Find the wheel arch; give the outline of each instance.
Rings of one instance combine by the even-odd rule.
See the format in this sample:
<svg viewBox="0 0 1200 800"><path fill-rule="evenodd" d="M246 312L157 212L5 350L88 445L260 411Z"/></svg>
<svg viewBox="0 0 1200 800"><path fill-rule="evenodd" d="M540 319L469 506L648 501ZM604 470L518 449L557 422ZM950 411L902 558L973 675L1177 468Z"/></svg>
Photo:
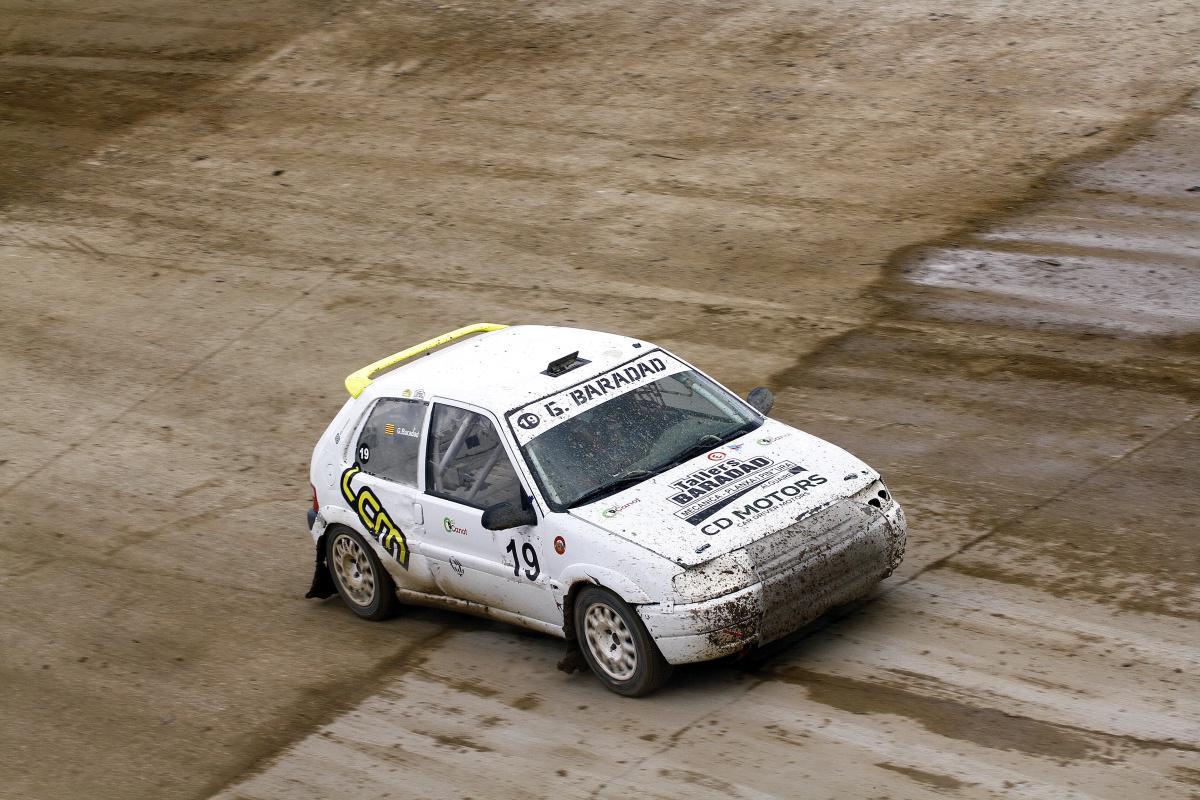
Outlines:
<svg viewBox="0 0 1200 800"><path fill-rule="evenodd" d="M589 586L598 586L613 592L632 607L654 602L646 592L627 576L610 569L595 565L579 564L570 567L561 574L560 581L568 587L564 594L562 606L564 636L570 641L575 640L574 605L579 592Z"/></svg>

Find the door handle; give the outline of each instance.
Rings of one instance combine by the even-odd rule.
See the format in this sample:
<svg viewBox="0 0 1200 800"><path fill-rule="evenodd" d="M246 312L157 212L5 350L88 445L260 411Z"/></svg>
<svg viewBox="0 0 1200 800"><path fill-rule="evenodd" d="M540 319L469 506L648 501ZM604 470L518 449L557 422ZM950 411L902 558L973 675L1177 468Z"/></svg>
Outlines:
<svg viewBox="0 0 1200 800"><path fill-rule="evenodd" d="M423 525L423 509L420 503L414 502L413 505L413 518L416 525Z"/></svg>

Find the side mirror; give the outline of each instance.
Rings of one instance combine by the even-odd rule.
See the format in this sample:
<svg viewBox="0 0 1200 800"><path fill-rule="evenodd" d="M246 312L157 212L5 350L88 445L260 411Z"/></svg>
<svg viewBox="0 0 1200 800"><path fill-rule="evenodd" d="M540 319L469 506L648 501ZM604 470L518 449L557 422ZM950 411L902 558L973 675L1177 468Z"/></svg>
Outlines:
<svg viewBox="0 0 1200 800"><path fill-rule="evenodd" d="M770 389L761 386L751 390L747 397L747 403L764 415L767 415L773 407L775 400L774 396Z"/></svg>
<svg viewBox="0 0 1200 800"><path fill-rule="evenodd" d="M481 524L487 530L500 531L518 527L533 525L537 524L537 517L532 508L515 507L510 503L504 502L487 507L482 513Z"/></svg>

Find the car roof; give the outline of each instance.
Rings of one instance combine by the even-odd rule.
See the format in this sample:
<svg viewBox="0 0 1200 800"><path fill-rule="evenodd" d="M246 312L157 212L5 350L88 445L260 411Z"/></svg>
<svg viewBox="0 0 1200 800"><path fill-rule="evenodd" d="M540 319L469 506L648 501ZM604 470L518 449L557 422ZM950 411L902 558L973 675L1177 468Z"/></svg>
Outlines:
<svg viewBox="0 0 1200 800"><path fill-rule="evenodd" d="M652 344L630 337L569 327L530 325L517 325L471 337L405 363L375 379L361 397L365 402L380 397L441 397L488 409L500 416L539 398L552 394L654 349ZM588 363L556 376L544 374L550 362L575 353Z"/></svg>

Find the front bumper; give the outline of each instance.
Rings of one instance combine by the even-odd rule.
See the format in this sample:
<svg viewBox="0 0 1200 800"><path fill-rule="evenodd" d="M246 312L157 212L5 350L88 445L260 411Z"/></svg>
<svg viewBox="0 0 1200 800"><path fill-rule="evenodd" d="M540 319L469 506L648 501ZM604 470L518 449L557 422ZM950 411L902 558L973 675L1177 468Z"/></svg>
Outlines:
<svg viewBox="0 0 1200 800"><path fill-rule="evenodd" d="M845 500L745 547L759 582L727 595L697 603L643 605L637 609L668 663L681 664L718 658L754 645L763 645L795 632L834 607L864 597L901 562L906 539L906 522L898 504L882 510Z"/></svg>
<svg viewBox="0 0 1200 800"><path fill-rule="evenodd" d="M679 664L715 659L738 651L756 642L762 611L762 588L760 583L726 595L698 603L668 605L664 604L644 605L637 608L640 616L668 663Z"/></svg>

